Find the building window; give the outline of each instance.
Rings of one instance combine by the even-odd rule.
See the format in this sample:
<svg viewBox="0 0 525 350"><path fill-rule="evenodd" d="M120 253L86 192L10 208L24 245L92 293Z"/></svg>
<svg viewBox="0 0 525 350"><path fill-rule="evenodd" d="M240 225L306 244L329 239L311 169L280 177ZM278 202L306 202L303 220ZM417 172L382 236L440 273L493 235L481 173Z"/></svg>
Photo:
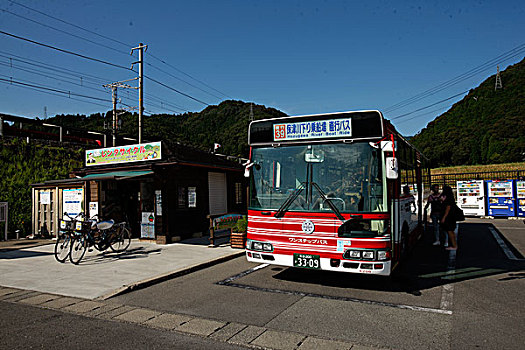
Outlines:
<svg viewBox="0 0 525 350"><path fill-rule="evenodd" d="M184 187L178 187L178 201L177 201L179 209L180 208L186 208L186 188Z"/></svg>
<svg viewBox="0 0 525 350"><path fill-rule="evenodd" d="M243 198L242 183L235 183L235 204L242 204L243 202Z"/></svg>

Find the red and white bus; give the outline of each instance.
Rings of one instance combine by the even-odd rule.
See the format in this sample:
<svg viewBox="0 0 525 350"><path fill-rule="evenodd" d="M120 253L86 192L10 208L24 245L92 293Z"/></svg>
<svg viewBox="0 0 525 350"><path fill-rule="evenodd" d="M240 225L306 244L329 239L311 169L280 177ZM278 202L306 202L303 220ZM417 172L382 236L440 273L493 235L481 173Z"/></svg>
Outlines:
<svg viewBox="0 0 525 350"><path fill-rule="evenodd" d="M249 127L250 160L246 167L246 176L250 176L250 190L246 255L249 261L324 270L382 275L390 275L409 247L413 245L422 232L423 206L423 182L429 183L430 175L423 156L403 138L378 110L348 112L290 117L253 121Z"/></svg>

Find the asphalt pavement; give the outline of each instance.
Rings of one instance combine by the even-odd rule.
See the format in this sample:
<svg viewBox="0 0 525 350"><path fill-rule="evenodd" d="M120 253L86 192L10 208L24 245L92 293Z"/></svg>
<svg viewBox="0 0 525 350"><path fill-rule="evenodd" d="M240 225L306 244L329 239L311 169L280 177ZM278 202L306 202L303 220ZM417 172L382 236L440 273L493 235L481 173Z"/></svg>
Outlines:
<svg viewBox="0 0 525 350"><path fill-rule="evenodd" d="M524 261L525 225L523 220L469 218L460 225L457 252L449 252L433 245L429 234L424 237L393 278L314 271L248 263L239 250L210 248L196 244L188 244L175 247L134 242L128 257L92 253L81 265L60 264L54 260L49 246L34 247L0 252L0 285L7 287L7 280L18 283L16 289L0 288L0 303L11 303L10 309L29 305L42 309L52 309L85 317L114 322L203 337L207 341L215 341L220 348L225 344L274 349L372 349L382 348L405 349L437 349L494 348L521 349L525 341L525 325L522 319L525 284ZM100 287L101 281L129 277L125 285ZM63 290L92 290L91 282L99 291L88 296L79 292L72 298ZM93 278L85 280L75 276L85 272ZM26 270L36 265L40 274ZM62 288L45 289L62 282ZM72 278L62 279L63 273Z"/></svg>

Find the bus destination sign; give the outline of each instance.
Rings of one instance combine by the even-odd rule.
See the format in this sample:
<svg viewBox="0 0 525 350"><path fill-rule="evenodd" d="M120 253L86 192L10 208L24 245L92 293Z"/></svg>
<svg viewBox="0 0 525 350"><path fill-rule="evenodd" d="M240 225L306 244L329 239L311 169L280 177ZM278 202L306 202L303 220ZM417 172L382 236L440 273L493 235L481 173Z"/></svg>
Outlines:
<svg viewBox="0 0 525 350"><path fill-rule="evenodd" d="M274 141L297 140L343 137L347 138L352 136L352 118L346 118L342 119L322 120L275 124L273 126Z"/></svg>

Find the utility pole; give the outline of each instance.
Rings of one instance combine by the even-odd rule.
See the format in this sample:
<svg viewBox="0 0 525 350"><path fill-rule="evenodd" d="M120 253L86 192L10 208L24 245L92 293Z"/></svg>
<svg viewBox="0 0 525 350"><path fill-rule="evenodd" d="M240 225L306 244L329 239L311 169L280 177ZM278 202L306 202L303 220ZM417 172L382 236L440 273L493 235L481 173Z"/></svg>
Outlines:
<svg viewBox="0 0 525 350"><path fill-rule="evenodd" d="M147 50L147 46L140 42L138 47L132 48L131 53L132 55L134 50L138 50L138 61L133 63L132 66L133 68L133 64L138 63L139 67L138 77L139 81L139 107L138 134L139 144L143 143L142 142L142 128L143 104L143 53Z"/></svg>
<svg viewBox="0 0 525 350"><path fill-rule="evenodd" d="M117 104L118 100L117 95L117 88L139 89L124 83L130 81L138 79L134 78L118 82L110 83L102 86L106 88L111 88L112 92L113 113L112 124L112 147L116 146L116 137L118 126L118 117Z"/></svg>
<svg viewBox="0 0 525 350"><path fill-rule="evenodd" d="M112 125L112 146L115 147L116 145L116 137L117 117L117 91L118 87L115 85L111 85L112 93L113 112Z"/></svg>
<svg viewBox="0 0 525 350"><path fill-rule="evenodd" d="M495 86L495 90L500 89L502 89L502 83L500 74L499 65L497 67L497 72Z"/></svg>

